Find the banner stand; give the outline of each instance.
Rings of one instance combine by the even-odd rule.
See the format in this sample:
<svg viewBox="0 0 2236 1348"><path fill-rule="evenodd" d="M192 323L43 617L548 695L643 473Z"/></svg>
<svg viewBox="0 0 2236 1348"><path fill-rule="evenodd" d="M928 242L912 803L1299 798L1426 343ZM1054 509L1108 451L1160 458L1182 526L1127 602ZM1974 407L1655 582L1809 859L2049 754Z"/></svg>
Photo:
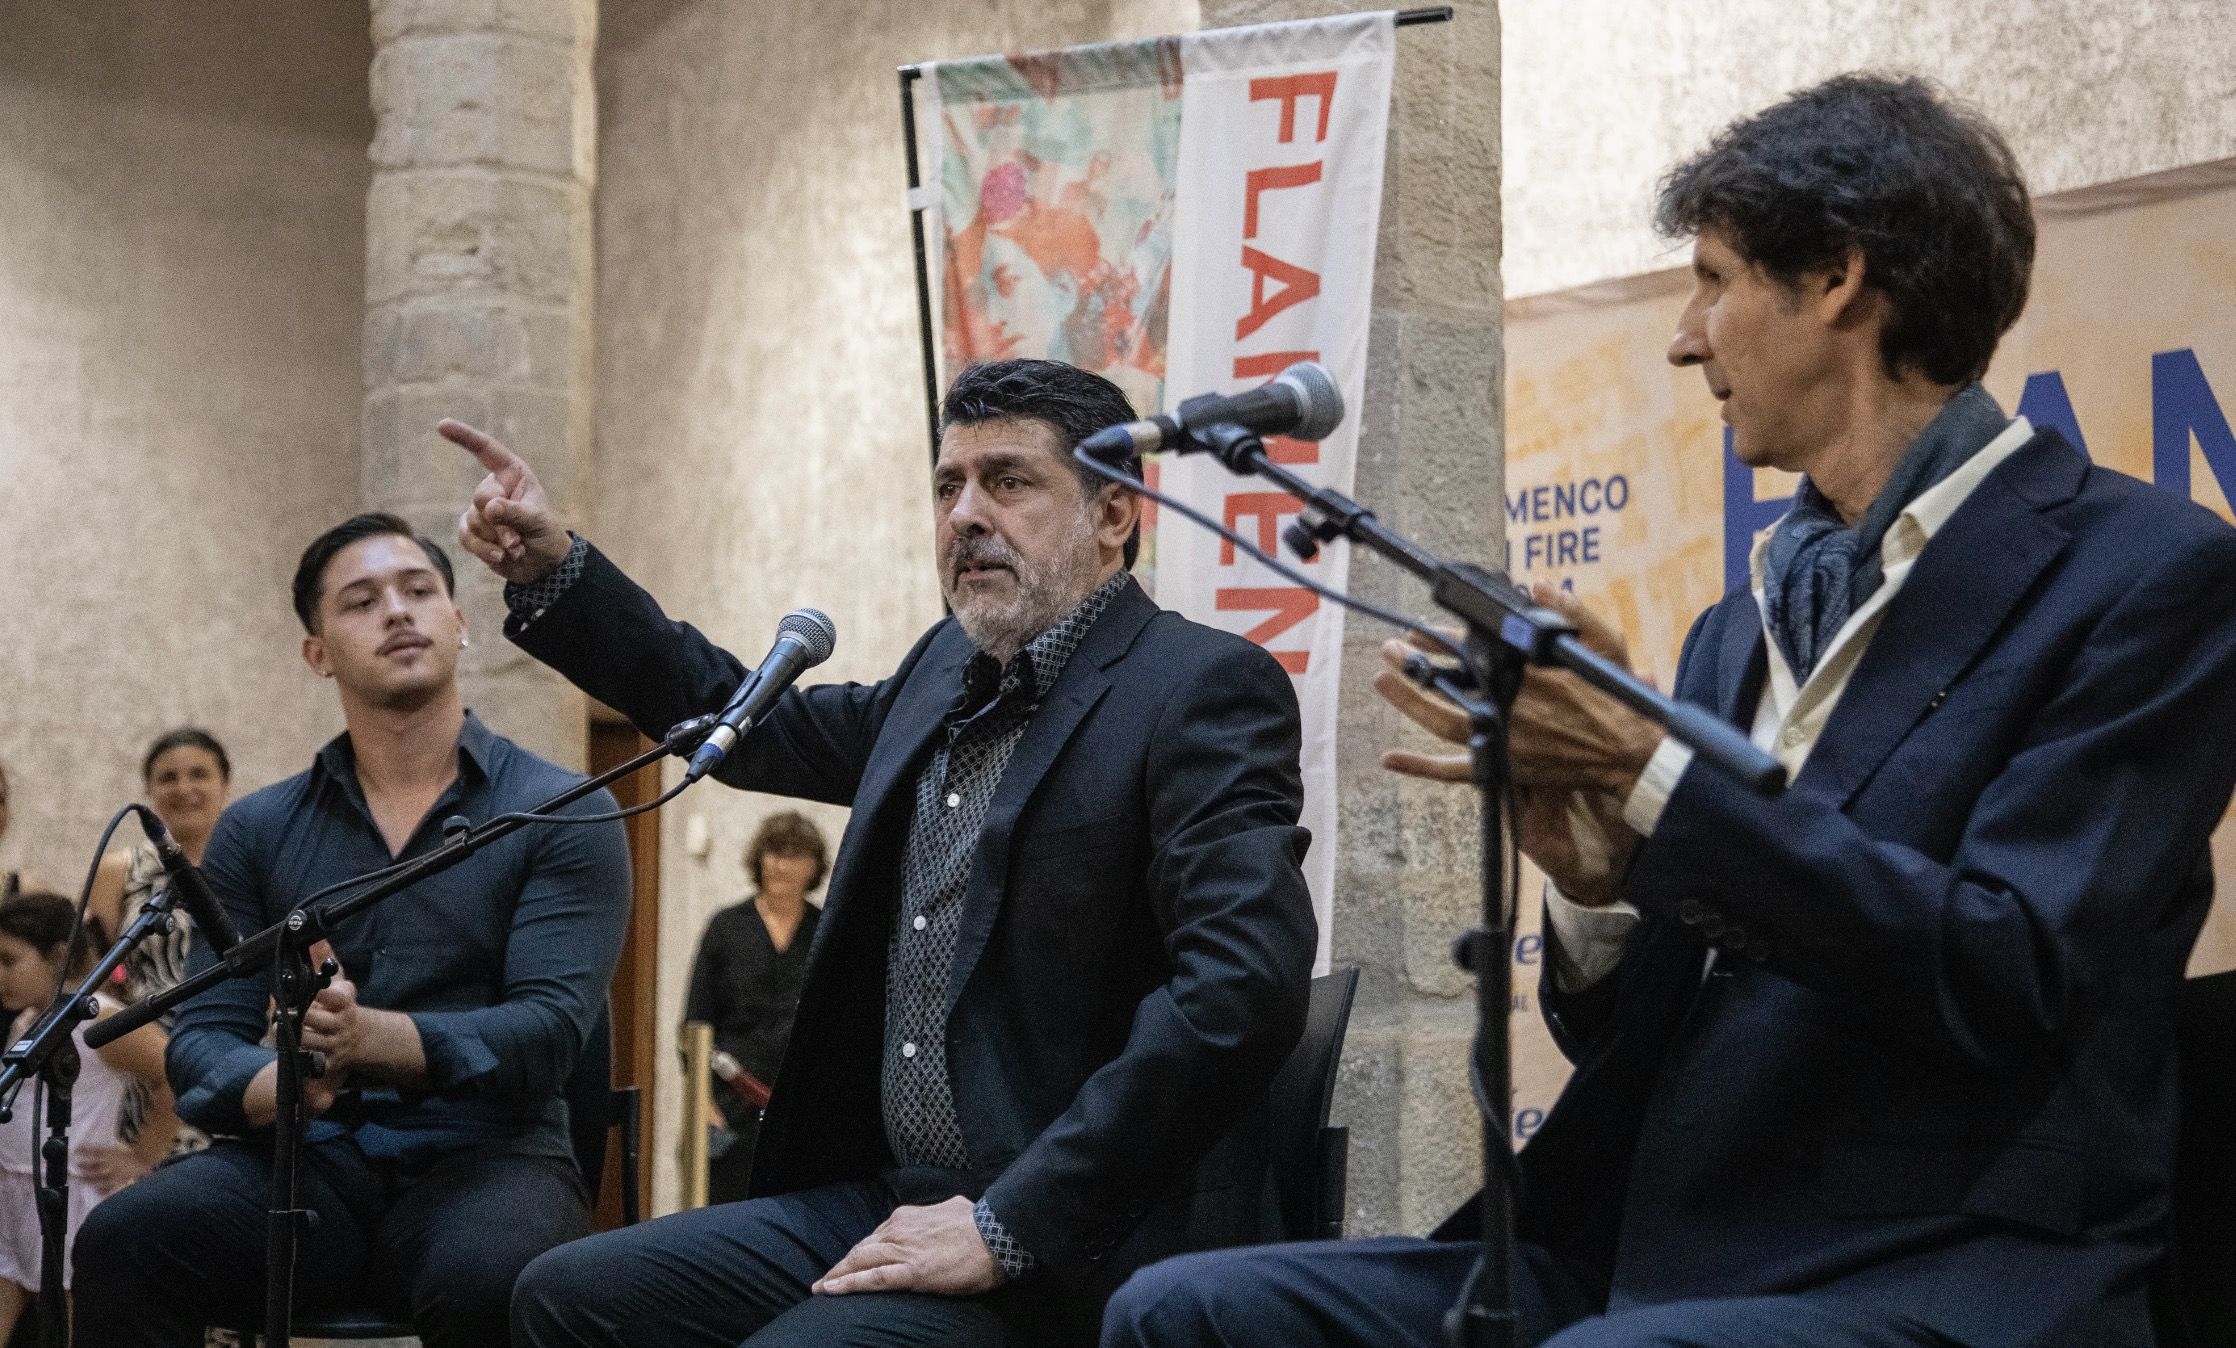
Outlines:
<svg viewBox="0 0 2236 1348"><path fill-rule="evenodd" d="M910 219L922 366L931 453L936 461L941 393L938 376L938 353L932 315L928 257L923 215L929 207L923 197L913 87L924 73L924 66L913 64L898 67L898 72L907 181L907 205ZM1450 5L1437 5L1397 11L1392 22L1399 28L1451 21L1455 13Z"/></svg>

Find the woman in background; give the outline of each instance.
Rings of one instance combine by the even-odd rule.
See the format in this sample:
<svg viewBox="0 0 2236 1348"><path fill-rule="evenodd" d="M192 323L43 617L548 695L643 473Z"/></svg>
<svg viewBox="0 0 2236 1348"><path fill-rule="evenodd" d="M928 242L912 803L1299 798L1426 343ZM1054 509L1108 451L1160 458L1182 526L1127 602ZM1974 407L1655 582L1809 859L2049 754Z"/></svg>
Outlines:
<svg viewBox="0 0 2236 1348"><path fill-rule="evenodd" d="M791 1027L819 911L805 902L807 894L822 883L828 868L828 847L813 822L794 810L770 815L755 833L742 858L756 891L746 901L715 913L704 933L694 962L684 1019L712 1024L717 1055L726 1054L757 1083L773 1083ZM711 1092L716 1145L709 1147L709 1197L714 1203L744 1199L761 1110L718 1071Z"/></svg>
<svg viewBox="0 0 2236 1348"><path fill-rule="evenodd" d="M215 826L229 799L230 760L222 744L206 731L185 726L160 735L143 755L143 781L150 803L188 859L199 866ZM109 1191L131 1181L171 1154L207 1146L207 1138L172 1115L167 1097L134 1088L127 1098L114 1145L91 1151L88 1162ZM122 856L104 859L88 909L104 946L129 925L164 884L164 873L153 844L143 842ZM171 930L140 942L123 963L118 995L128 1003L167 989L184 978L192 925L184 907L173 908ZM168 1017L156 1031L167 1039Z"/></svg>
<svg viewBox="0 0 2236 1348"><path fill-rule="evenodd" d="M68 1195L68 1231L74 1233L91 1207L111 1190L96 1167L87 1164L85 1139L114 1137L128 1087L137 1087L159 1097L167 1115L170 1096L163 1076L164 1035L155 1025L141 1028L96 1051L83 1045L84 1023L79 1024L80 1071L73 1087ZM96 952L84 932L74 932L76 907L64 897L44 891L24 891L0 901L0 1004L16 1014L10 1039L25 1033L52 1001L59 977L74 986L92 967ZM36 1207L36 1165L45 1125L28 1086L18 1098L11 1122L0 1126L0 1342L5 1342L40 1283L42 1247ZM100 1016L115 1012L122 1004L106 992L95 994Z"/></svg>

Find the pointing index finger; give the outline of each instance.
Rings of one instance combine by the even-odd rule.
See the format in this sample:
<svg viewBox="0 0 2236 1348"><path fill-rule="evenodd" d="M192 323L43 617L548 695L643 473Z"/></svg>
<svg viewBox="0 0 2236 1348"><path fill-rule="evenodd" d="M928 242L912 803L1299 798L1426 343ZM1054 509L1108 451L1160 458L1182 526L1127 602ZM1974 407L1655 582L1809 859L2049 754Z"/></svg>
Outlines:
<svg viewBox="0 0 2236 1348"><path fill-rule="evenodd" d="M503 444L483 431L455 419L444 418L436 425L438 433L473 454L484 468L493 473L525 467L523 461Z"/></svg>

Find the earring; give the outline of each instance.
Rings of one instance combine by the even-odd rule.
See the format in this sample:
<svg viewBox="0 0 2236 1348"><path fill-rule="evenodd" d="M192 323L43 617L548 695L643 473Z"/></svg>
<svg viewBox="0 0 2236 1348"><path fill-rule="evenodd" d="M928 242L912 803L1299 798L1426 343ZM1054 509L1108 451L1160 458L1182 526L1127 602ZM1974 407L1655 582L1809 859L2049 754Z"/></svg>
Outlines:
<svg viewBox="0 0 2236 1348"><path fill-rule="evenodd" d="M464 650L470 646L470 639L462 634L459 643L459 647Z"/></svg>

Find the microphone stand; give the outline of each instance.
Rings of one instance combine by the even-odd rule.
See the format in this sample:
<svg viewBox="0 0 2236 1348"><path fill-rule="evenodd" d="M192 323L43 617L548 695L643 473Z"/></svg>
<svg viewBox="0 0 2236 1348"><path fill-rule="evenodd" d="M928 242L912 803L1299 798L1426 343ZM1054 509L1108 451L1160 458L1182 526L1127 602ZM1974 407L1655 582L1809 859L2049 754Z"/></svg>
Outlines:
<svg viewBox="0 0 2236 1348"><path fill-rule="evenodd" d="M66 1348L70 1341L69 1305L63 1281L67 1242L69 1140L73 1087L82 1063L74 1030L97 1014L94 993L144 938L170 929L178 899L170 885L157 888L135 918L73 992L50 1007L30 1031L0 1054L0 1102L0 1124L13 1118L14 1098L25 1081L35 1075L44 1087L47 1136L40 1149L36 1208L41 1231L41 1270L38 1305L41 1348Z"/></svg>
<svg viewBox="0 0 2236 1348"><path fill-rule="evenodd" d="M1558 612L1536 605L1504 575L1471 564L1444 560L1382 525L1372 512L1338 491L1315 486L1267 459L1259 435L1235 424L1190 427L1190 447L1209 450L1234 473L1264 477L1306 506L1282 538L1302 559L1311 560L1320 544L1340 537L1375 552L1430 583L1435 603L1464 623L1467 660L1462 671L1443 671L1423 660L1414 674L1462 707L1470 721L1469 752L1481 807L1482 925L1455 942L1454 960L1477 979L1478 1023L1472 1057L1484 1121L1481 1208L1484 1251L1444 1326L1452 1348L1511 1348L1516 1341L1513 1277L1515 1161L1511 1140L1511 926L1504 897L1506 753L1510 709L1530 665L1564 667L1693 748L1695 755L1764 795L1783 789L1785 770L1734 728L1704 709L1672 701L1583 643Z"/></svg>
<svg viewBox="0 0 2236 1348"><path fill-rule="evenodd" d="M658 745L521 813L502 816L476 827L456 815L444 822L445 844L361 889L314 905L297 906L281 920L241 940L206 969L103 1020L86 1033L87 1045L99 1048L210 987L270 965L278 1071L270 1204L267 1225L267 1284L262 1337L267 1348L286 1348L290 1341L296 1250L305 1213L297 1208L299 1159L308 1122L303 1083L324 1073L323 1055L301 1050L302 1019L315 997L336 971L331 961L314 970L309 949L353 916L420 881L452 867L536 819L568 819L559 810L664 757L690 753L715 723L716 717L702 716L677 724Z"/></svg>

